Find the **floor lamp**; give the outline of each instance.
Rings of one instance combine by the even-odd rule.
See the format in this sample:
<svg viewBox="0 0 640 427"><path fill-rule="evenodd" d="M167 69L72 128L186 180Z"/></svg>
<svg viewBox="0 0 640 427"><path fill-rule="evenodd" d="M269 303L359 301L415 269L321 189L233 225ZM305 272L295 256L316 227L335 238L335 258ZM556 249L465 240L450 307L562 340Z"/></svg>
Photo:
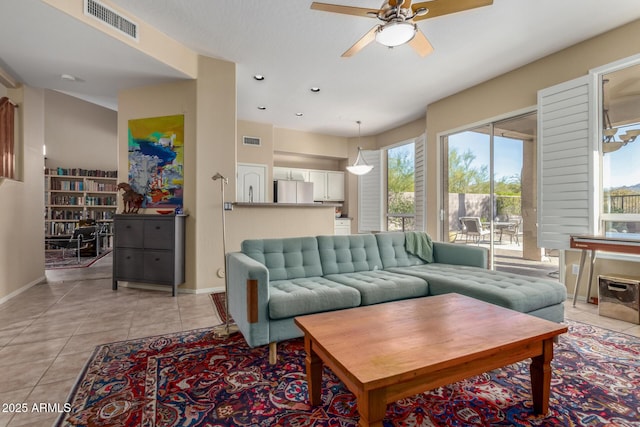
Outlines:
<svg viewBox="0 0 640 427"><path fill-rule="evenodd" d="M213 328L214 334L217 337L226 337L238 331L237 325L230 323L229 307L228 280L227 275L226 244L225 199L225 195L224 188L227 183L228 185L228 178L225 177L218 172L212 178L213 181L220 180L221 186L221 196L222 218L222 239L224 266L225 298L225 323Z"/></svg>

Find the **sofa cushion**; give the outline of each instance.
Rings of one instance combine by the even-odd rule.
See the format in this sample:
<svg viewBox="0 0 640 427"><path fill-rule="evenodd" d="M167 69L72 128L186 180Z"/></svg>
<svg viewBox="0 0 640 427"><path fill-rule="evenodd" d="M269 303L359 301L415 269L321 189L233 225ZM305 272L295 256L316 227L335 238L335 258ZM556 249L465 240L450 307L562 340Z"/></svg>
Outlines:
<svg viewBox="0 0 640 427"><path fill-rule="evenodd" d="M323 276L318 249L318 244L315 237L298 237L294 238L244 240L240 250L245 254L266 266L269 272L269 281L308 277Z"/></svg>
<svg viewBox="0 0 640 427"><path fill-rule="evenodd" d="M417 277L390 272L382 270L374 271L363 271L351 273L335 274L329 275L324 277L333 281L338 282L355 289L361 294L361 305L367 305L403 299L428 296L428 285L426 281Z"/></svg>
<svg viewBox="0 0 640 427"><path fill-rule="evenodd" d="M393 268L389 270L397 273L408 274L425 279L429 284L429 295L437 295L449 293L458 293L521 312L526 313L562 303L566 298L566 288L558 282L539 278L467 266L443 264L427 264L420 266L397 268Z"/></svg>
<svg viewBox="0 0 640 427"><path fill-rule="evenodd" d="M378 249L377 241L374 235L370 234L361 234L359 235L337 236L318 236L318 245L322 267L325 276L329 274L346 273L373 270L381 270L383 266Z"/></svg>
<svg viewBox="0 0 640 427"><path fill-rule="evenodd" d="M377 242L382 262L385 269L392 267L405 267L425 264L425 262L418 257L407 252L405 245L405 233L401 232L389 232L387 233L380 233L375 235Z"/></svg>
<svg viewBox="0 0 640 427"><path fill-rule="evenodd" d="M359 306L361 301L360 293L355 289L321 277L311 277L286 280L270 281L269 286L269 315L271 319L279 319L290 318L295 316L354 307Z"/></svg>

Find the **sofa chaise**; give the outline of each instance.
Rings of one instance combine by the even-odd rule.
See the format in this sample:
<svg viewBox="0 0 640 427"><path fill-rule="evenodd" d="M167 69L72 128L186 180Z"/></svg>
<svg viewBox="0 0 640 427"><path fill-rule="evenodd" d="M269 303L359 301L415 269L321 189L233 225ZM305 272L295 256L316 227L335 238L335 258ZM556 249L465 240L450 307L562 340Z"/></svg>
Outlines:
<svg viewBox="0 0 640 427"><path fill-rule="evenodd" d="M487 269L489 251L480 247L440 242L430 242L432 254L422 258L406 250L409 237L414 241L416 232L388 232L376 234L363 234L344 236L326 236L245 240L240 251L227 254L228 296L229 311L250 347L270 344L270 362L276 363L276 342L302 336L293 319L297 316L393 301L455 292L555 322L563 322L566 288L559 282Z"/></svg>

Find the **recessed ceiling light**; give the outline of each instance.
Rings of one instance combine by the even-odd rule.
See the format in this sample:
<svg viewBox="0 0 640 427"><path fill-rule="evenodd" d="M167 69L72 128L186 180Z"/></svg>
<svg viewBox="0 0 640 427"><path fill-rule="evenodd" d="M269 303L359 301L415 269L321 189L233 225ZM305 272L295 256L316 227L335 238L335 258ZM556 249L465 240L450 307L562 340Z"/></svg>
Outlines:
<svg viewBox="0 0 640 427"><path fill-rule="evenodd" d="M74 76L69 74L63 74L60 76L62 80L71 81L76 81L77 79L78 78Z"/></svg>
<svg viewBox="0 0 640 427"><path fill-rule="evenodd" d="M253 76L254 79L258 81L262 81L266 78L264 76L260 74L257 74Z"/></svg>
<svg viewBox="0 0 640 427"><path fill-rule="evenodd" d="M303 113L302 112L298 112L294 114L298 117L302 117L303 115Z"/></svg>
<svg viewBox="0 0 640 427"><path fill-rule="evenodd" d="M266 106L262 106L263 105L256 107L260 110L266 110Z"/></svg>
<svg viewBox="0 0 640 427"><path fill-rule="evenodd" d="M312 87L311 86L310 91L316 93L320 91L320 88L318 87Z"/></svg>

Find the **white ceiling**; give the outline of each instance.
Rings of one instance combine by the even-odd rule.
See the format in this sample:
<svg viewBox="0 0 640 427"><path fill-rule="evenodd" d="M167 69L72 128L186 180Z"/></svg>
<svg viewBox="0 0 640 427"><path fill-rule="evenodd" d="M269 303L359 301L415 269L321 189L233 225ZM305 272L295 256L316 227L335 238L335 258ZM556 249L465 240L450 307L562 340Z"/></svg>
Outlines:
<svg viewBox="0 0 640 427"><path fill-rule="evenodd" d="M495 0L491 6L422 21L418 24L436 50L422 59L408 46L389 49L373 43L351 58L341 58L341 54L378 22L374 19L310 10L310 0L111 0L112 4L129 11L133 21L144 21L201 54L234 62L237 66L238 119L272 124L278 127L342 136L357 136L357 120L362 120L362 136L376 134L424 116L428 104L583 40L640 18L639 0ZM57 90L116 109L117 92L122 89L186 78L180 72L76 20L38 0L0 0L0 66L19 80L31 86ZM325 1L330 3L376 8L380 7L381 0ZM80 82L69 82L59 79L63 73L79 76ZM251 77L258 72L267 78L258 83ZM322 88L318 94L310 93L312 85ZM257 110L258 105L267 106L266 111Z"/></svg>

